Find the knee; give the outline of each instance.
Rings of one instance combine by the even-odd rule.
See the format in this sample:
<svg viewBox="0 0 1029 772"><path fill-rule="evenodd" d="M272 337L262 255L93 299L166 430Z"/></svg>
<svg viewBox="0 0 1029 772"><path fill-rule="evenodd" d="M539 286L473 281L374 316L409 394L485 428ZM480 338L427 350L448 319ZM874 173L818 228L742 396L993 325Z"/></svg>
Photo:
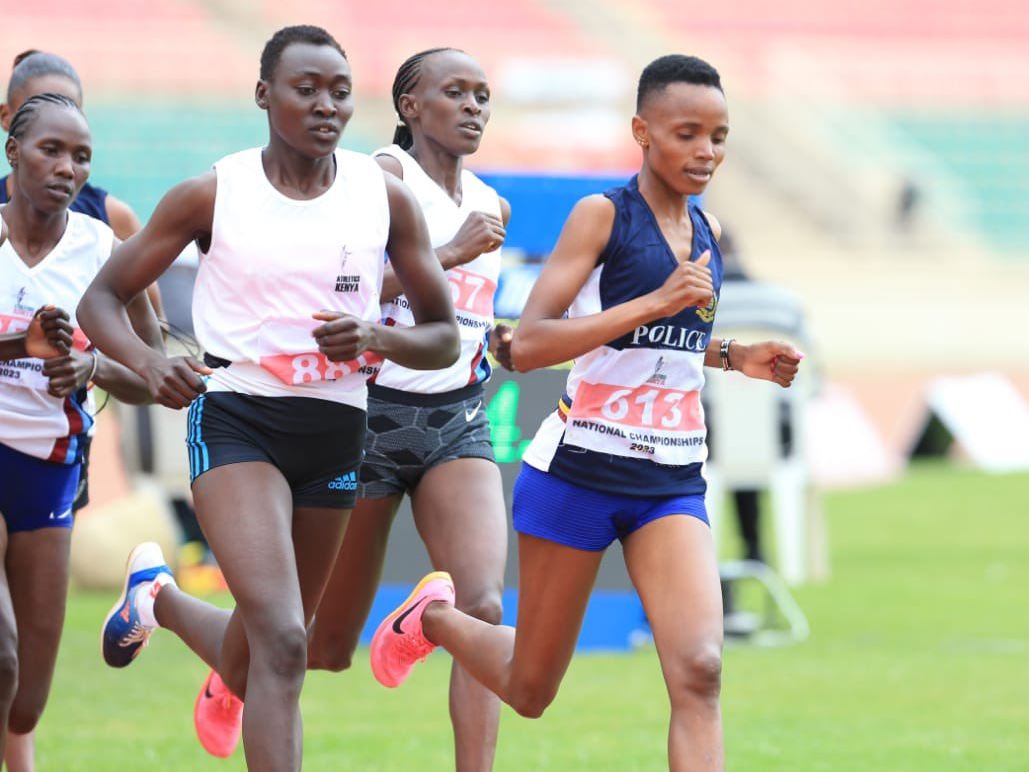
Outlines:
<svg viewBox="0 0 1029 772"><path fill-rule="evenodd" d="M721 645L715 641L691 649L676 657L673 666L667 669L668 690L673 704L686 700L699 700L710 703L717 703L720 695L722 666Z"/></svg>
<svg viewBox="0 0 1029 772"><path fill-rule="evenodd" d="M307 636L305 628L301 625L286 625L257 636L251 642L251 656L253 660L259 660L274 677L286 680L302 680L307 664Z"/></svg>
<svg viewBox="0 0 1029 772"><path fill-rule="evenodd" d="M17 734L28 734L35 729L42 715L44 706L44 700L36 699L22 700L20 697L13 702L9 715L8 726L11 731Z"/></svg>
<svg viewBox="0 0 1029 772"><path fill-rule="evenodd" d="M341 672L350 668L355 647L353 642L340 638L322 639L324 638L316 637L311 640L308 656L308 668L333 672Z"/></svg>
<svg viewBox="0 0 1029 772"><path fill-rule="evenodd" d="M503 610L502 606L501 595L500 591L487 591L474 595L468 600L459 600L456 606L459 610L470 616L488 623L496 625L501 623Z"/></svg>
<svg viewBox="0 0 1029 772"><path fill-rule="evenodd" d="M542 716L546 709L553 702L557 692L557 687L546 683L538 682L525 682L510 689L507 702L520 716L527 718L538 718Z"/></svg>

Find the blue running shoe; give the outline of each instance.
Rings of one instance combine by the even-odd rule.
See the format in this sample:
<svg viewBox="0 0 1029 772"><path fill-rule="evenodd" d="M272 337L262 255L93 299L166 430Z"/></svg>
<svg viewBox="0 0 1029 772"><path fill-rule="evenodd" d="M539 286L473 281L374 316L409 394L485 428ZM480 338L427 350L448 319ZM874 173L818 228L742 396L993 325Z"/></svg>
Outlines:
<svg viewBox="0 0 1029 772"><path fill-rule="evenodd" d="M153 628L144 625L140 618L136 598L139 591L149 589L150 582L163 573L172 576L172 571L166 564L160 546L152 542L144 542L133 549L128 558L126 566L126 580L122 595L106 617L101 632L101 647L104 660L110 667L121 668L128 666L147 643Z"/></svg>

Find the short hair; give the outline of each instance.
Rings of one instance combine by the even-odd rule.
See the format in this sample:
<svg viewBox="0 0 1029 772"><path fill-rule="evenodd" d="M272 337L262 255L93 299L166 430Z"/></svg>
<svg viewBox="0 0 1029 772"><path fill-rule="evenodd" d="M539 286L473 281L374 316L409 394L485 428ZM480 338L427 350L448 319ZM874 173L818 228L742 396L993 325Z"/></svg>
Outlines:
<svg viewBox="0 0 1029 772"><path fill-rule="evenodd" d="M52 53L30 49L17 55L14 60L12 72L7 91L7 102L11 101L13 94L22 88L30 81L40 77L55 75L65 78L74 84L81 95L82 91L82 85L78 74L72 65L64 58Z"/></svg>
<svg viewBox="0 0 1029 772"><path fill-rule="evenodd" d="M283 51L292 44L301 43L319 46L329 46L335 49L346 59L346 53L335 38L323 28L311 25L296 25L283 28L275 32L265 45L260 58L260 79L266 81L270 80L281 58Z"/></svg>
<svg viewBox="0 0 1029 772"><path fill-rule="evenodd" d="M406 150L413 146L413 136L409 127L401 114L399 102L401 96L408 93L418 85L423 71L424 60L430 56L440 53L453 51L465 53L459 49L448 47L436 47L419 52L411 56L402 63L395 76L392 87L392 95L393 105L398 117L398 124L394 134L393 143Z"/></svg>
<svg viewBox="0 0 1029 772"><path fill-rule="evenodd" d="M724 92L721 83L719 74L713 66L698 57L676 54L671 54L656 59L646 66L641 74L638 85L636 110L639 111L649 96L662 90L670 84L679 82L712 87Z"/></svg>
<svg viewBox="0 0 1029 772"><path fill-rule="evenodd" d="M43 93L32 96L23 103L12 117L8 133L9 137L20 140L38 118L41 111L46 105L54 105L72 109L81 115L82 111L75 101L64 95L53 93Z"/></svg>

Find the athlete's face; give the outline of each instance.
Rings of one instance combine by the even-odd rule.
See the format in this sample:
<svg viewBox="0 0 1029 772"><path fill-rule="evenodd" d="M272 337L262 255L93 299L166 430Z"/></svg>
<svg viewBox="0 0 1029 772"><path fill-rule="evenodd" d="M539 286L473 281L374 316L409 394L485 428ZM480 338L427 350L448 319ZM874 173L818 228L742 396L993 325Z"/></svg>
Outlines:
<svg viewBox="0 0 1029 772"><path fill-rule="evenodd" d="M47 213L57 212L69 206L89 177L92 152L91 135L87 124L81 113L70 108L56 105L42 105L34 120L20 139L8 138L6 148L8 161L14 171L15 188L28 198L34 208Z"/></svg>
<svg viewBox="0 0 1029 772"><path fill-rule="evenodd" d="M401 98L400 106L417 142L427 140L439 145L454 156L468 155L477 151L490 115L490 89L483 70L476 61L466 54L458 51L446 51L431 55L424 60L419 82L410 95Z"/></svg>
<svg viewBox="0 0 1029 772"><path fill-rule="evenodd" d="M673 83L648 96L632 123L633 136L643 149L644 162L666 185L682 195L696 195L702 193L725 155L725 144L729 130L727 107L724 94L715 87L685 83Z"/></svg>
<svg viewBox="0 0 1029 772"><path fill-rule="evenodd" d="M78 85L73 81L62 75L52 74L35 77L25 82L20 88L10 94L9 102L0 105L0 124L6 133L9 129L11 120L24 101L35 95L46 93L56 93L72 99L82 109L82 95Z"/></svg>
<svg viewBox="0 0 1029 772"><path fill-rule="evenodd" d="M293 43L284 50L270 80L257 82L256 97L257 105L268 111L271 129L291 147L310 159L328 156L334 151L344 129L354 111L351 70L347 61L333 46Z"/></svg>

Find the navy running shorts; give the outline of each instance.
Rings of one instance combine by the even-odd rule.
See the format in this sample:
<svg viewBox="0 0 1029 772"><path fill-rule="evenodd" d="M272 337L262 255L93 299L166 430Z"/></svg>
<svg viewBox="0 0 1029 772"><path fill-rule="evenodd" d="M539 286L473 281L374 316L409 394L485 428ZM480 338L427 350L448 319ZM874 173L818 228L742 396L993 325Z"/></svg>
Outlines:
<svg viewBox="0 0 1029 772"><path fill-rule="evenodd" d="M493 462L494 457L482 386L478 384L461 389L440 394L419 394L373 385L369 386L368 415L368 430L365 459L361 468L359 497L372 499L411 492L429 469L443 463L462 458L480 458Z"/></svg>
<svg viewBox="0 0 1029 772"><path fill-rule="evenodd" d="M703 494L662 497L649 497L617 495L579 486L523 463L513 491L513 526L516 531L578 549L590 551L603 551L616 539L622 540L653 520L672 515L689 515L709 524Z"/></svg>
<svg viewBox="0 0 1029 772"><path fill-rule="evenodd" d="M303 397L262 397L229 392L213 392L199 396L191 405L188 412L186 445L189 454L191 483L211 469L229 464L256 461L269 463L279 469L291 487L294 507L323 507L350 509L355 504L366 429L366 413L358 408L327 400Z"/></svg>
<svg viewBox="0 0 1029 772"><path fill-rule="evenodd" d="M47 461L20 452L0 443L0 512L5 520L8 533L24 532L47 528L71 528L74 522L72 507L79 481L81 464L77 463L68 465Z"/></svg>

